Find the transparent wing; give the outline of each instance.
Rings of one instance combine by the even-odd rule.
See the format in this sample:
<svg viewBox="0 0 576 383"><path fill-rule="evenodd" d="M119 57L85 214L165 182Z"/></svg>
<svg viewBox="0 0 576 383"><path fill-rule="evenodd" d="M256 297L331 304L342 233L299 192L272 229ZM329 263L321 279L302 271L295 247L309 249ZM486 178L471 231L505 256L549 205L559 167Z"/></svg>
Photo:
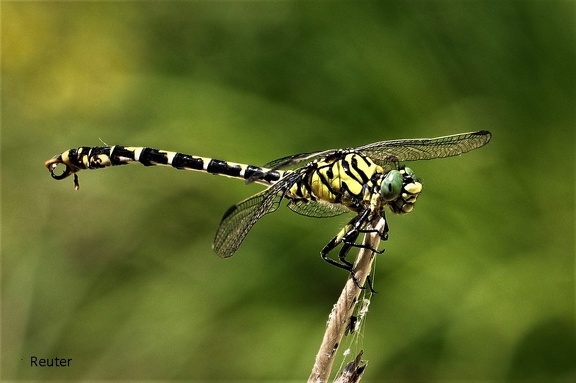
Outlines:
<svg viewBox="0 0 576 383"><path fill-rule="evenodd" d="M290 173L278 182L267 189L231 207L224 215L218 229L214 240L213 247L214 251L221 257L226 258L231 257L237 250L248 233L257 221L266 214L273 212L277 209L284 194L288 188L300 175L296 173Z"/></svg>
<svg viewBox="0 0 576 383"><path fill-rule="evenodd" d="M410 139L391 140L378 142L365 145L352 149L344 149L344 152L360 152L368 157L379 165L388 168L390 164L396 163L402 161L409 161L424 160L454 156L465 153L483 146L489 142L491 138L491 133L487 131L478 131L434 138ZM302 162L309 162L322 157L328 157L337 152L339 150L332 149L322 151L298 154L284 157L272 161L264 166L275 170L290 167L298 164Z"/></svg>
<svg viewBox="0 0 576 383"><path fill-rule="evenodd" d="M429 139L406 139L386 141L369 144L353 149L362 153L371 159L376 163L383 166L392 162L406 161L425 160L437 158L449 157L459 155L478 148L488 143L491 137L491 133L487 131L479 131L446 136Z"/></svg>
<svg viewBox="0 0 576 383"><path fill-rule="evenodd" d="M283 157L272 161L263 166L275 170L291 167L300 163L305 162L310 162L318 158L323 157L327 157L338 150L332 149L328 150L314 152L304 153Z"/></svg>
<svg viewBox="0 0 576 383"><path fill-rule="evenodd" d="M291 210L299 214L310 217L322 218L331 217L339 215L350 212L350 210L343 205L339 204L325 203L313 201L298 201L296 202L291 202L287 205Z"/></svg>

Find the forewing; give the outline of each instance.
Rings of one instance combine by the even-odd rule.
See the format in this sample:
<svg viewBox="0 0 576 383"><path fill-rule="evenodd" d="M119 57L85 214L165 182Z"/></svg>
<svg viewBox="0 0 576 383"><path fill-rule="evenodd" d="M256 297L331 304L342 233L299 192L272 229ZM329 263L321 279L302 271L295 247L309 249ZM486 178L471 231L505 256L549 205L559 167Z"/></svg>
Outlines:
<svg viewBox="0 0 576 383"><path fill-rule="evenodd" d="M438 158L449 157L459 155L478 148L486 144L490 141L491 135L489 131L480 131L446 136L429 139L406 139L386 141L369 144L353 149L366 155L376 163L382 166L388 165L392 162L423 160Z"/></svg>
<svg viewBox="0 0 576 383"><path fill-rule="evenodd" d="M278 207L287 189L299 175L291 172L289 175L267 189L231 207L224 215L218 229L214 240L213 247L214 251L221 257L226 258L231 257L237 250L248 233L257 221L266 214L275 211Z"/></svg>
<svg viewBox="0 0 576 383"><path fill-rule="evenodd" d="M303 162L307 163L321 157L326 157L338 150L333 149L321 151L314 152L304 153L283 157L272 161L264 165L264 167L269 168L273 170L277 170L286 168L294 166Z"/></svg>
<svg viewBox="0 0 576 383"><path fill-rule="evenodd" d="M488 143L491 138L491 133L484 130L482 131L465 133L434 138L412 139L406 139L383 141L365 145L349 150L356 152L360 152L367 156L379 165L384 167L389 168L391 164L403 161L412 161L448 157L459 155L478 148ZM284 157L271 161L263 166L276 170L291 167L304 162L310 162L316 159L330 156L339 150L332 149L328 150L298 154Z"/></svg>

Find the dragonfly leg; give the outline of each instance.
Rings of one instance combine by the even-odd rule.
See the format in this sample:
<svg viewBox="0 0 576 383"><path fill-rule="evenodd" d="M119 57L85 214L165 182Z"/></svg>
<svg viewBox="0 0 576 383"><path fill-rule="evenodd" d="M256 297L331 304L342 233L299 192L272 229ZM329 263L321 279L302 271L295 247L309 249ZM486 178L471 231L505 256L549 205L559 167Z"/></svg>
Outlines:
<svg viewBox="0 0 576 383"><path fill-rule="evenodd" d="M370 291L372 294L376 294L378 293L373 287L371 275L367 275L366 281L370 290Z"/></svg>
<svg viewBox="0 0 576 383"><path fill-rule="evenodd" d="M383 232L372 228L366 229L364 228L370 216L371 210L366 208L361 214L356 217L344 228L345 232L342 238L342 242L344 243L340 256L339 255L341 261L344 256L344 259L351 246L352 247L367 249L378 254L382 254L384 250L375 249L371 246L360 243L356 243L359 234L365 234L378 233L382 240L387 238L387 227L384 228ZM346 253L342 254L343 249L346 248Z"/></svg>
<svg viewBox="0 0 576 383"><path fill-rule="evenodd" d="M357 230L354 235L350 235L350 243L343 239L343 245L341 250L339 253L339 259L343 262L347 262L345 258L347 254L352 247L367 249L377 254L382 254L385 250L381 250L375 249L370 246L356 243L355 242L357 238L360 233L372 233L376 232L381 233L376 230ZM371 293L377 293L374 289L370 275L367 275L366 282ZM361 289L365 289L365 286L361 286L357 278L352 270L350 270L351 275L354 282L357 287Z"/></svg>
<svg viewBox="0 0 576 383"><path fill-rule="evenodd" d="M365 229L359 229L359 232L362 233L366 234L377 233L379 234L381 240L387 240L388 238L388 233L389 229L388 227L388 223L385 216L383 216L383 217L385 221L384 227L381 231L373 228Z"/></svg>
<svg viewBox="0 0 576 383"><path fill-rule="evenodd" d="M349 272L352 272L352 263L348 262L345 258L346 254L349 250L351 246L344 244L339 254L339 258L341 261L339 262L329 257L328 254L340 244L342 240L339 235L335 237L322 249L321 254L322 259L332 265L343 269Z"/></svg>
<svg viewBox="0 0 576 383"><path fill-rule="evenodd" d="M366 209L360 214L352 219L321 251L321 257L327 262L333 265L348 271L351 275L355 283L359 288L363 288L354 274L353 269L353 264L346 259L347 255L352 247L367 249L376 253L380 254L384 252L367 245L356 243L358 236L362 233L369 233L378 232L381 237L383 235L379 231L372 229L363 229L369 217L370 217L371 209ZM338 254L338 260L333 259L328 256L329 253L341 244L342 242L342 247ZM369 288L373 291L372 287Z"/></svg>

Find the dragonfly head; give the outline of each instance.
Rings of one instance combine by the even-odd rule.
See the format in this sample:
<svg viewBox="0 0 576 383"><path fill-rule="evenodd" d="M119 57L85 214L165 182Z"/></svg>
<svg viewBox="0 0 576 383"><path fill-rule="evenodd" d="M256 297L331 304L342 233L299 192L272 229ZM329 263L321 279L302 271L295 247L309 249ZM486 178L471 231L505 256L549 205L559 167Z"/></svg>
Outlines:
<svg viewBox="0 0 576 383"><path fill-rule="evenodd" d="M380 191L381 197L394 213L403 214L411 212L418 197L422 189L422 185L416 178L414 173L410 168L401 166L398 170L392 170L387 173L382 180Z"/></svg>

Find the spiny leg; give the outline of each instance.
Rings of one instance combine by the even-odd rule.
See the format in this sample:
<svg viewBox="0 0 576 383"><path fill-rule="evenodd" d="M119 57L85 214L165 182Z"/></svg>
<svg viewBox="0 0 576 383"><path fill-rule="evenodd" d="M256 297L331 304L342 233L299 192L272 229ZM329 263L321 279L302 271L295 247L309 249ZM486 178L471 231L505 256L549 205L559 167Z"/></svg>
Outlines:
<svg viewBox="0 0 576 383"><path fill-rule="evenodd" d="M352 264L346 260L346 255L352 246L349 239L355 240L358 236L354 228L355 223L358 221L360 216L356 216L349 221L335 237L330 240L324 247L320 253L320 255L325 261L334 266L338 267L352 273ZM328 254L337 247L341 243L343 243L338 256L339 262L329 257ZM355 238L352 237L356 234ZM349 238L346 241L345 238Z"/></svg>
<svg viewBox="0 0 576 383"><path fill-rule="evenodd" d="M383 237L387 237L387 230L381 232L373 228L367 229L364 228L371 215L371 209L366 209L354 219L343 229L344 233L342 237L343 246L338 257L342 262L349 263L345 260L348 251L353 247L371 250L373 252L380 254L385 251L372 248L371 246L360 243L356 243L359 234L368 234L377 233L383 240Z"/></svg>
<svg viewBox="0 0 576 383"><path fill-rule="evenodd" d="M350 240L353 242L347 242L343 240L343 245L339 253L339 259L343 262L349 263L346 259L347 254L352 247L367 249L377 254L382 254L385 250L380 250L372 248L371 246L360 244L355 243L355 241L361 232L364 233L369 233L380 232L376 230L368 230L364 231L355 231L355 235L351 236ZM370 292L375 294L377 292L373 287L371 276L367 274L366 278L366 282L368 285ZM365 289L365 287L361 286L353 270L350 270L351 276L356 286L361 289Z"/></svg>
<svg viewBox="0 0 576 383"><path fill-rule="evenodd" d="M373 228L363 229L361 229L357 230L361 233L366 234L378 233L378 236L379 234L381 240L385 240L384 241L388 239L388 230L389 232L388 222L384 213L382 211L381 215L385 222L384 227L381 231Z"/></svg>
<svg viewBox="0 0 576 383"><path fill-rule="evenodd" d="M363 229L371 214L371 209L366 209L360 214L353 218L321 251L321 255L324 260L332 265L333 265L348 271L356 284L359 288L363 288L359 283L353 271L353 264L346 259L348 253L352 247L363 248L367 249L379 254L383 252L366 245L356 243L358 236L362 233L372 233L376 231L372 229ZM342 247L338 254L338 262L327 255L336 247L342 242ZM369 281L370 289L373 291L371 284ZM379 235L383 235L378 231Z"/></svg>
<svg viewBox="0 0 576 383"><path fill-rule="evenodd" d="M366 229L361 229L358 231L365 234L378 233L380 239L384 241L388 239L388 232L389 230L388 221L386 218L385 213L386 212L382 211L382 217L384 220L384 226L381 231L377 229L372 228ZM370 274L366 276L366 281L369 287L371 293L376 294L378 293L374 290L371 276ZM369 249L378 254L384 253L385 249L381 250L377 250L371 248ZM363 248L365 246L359 245Z"/></svg>

